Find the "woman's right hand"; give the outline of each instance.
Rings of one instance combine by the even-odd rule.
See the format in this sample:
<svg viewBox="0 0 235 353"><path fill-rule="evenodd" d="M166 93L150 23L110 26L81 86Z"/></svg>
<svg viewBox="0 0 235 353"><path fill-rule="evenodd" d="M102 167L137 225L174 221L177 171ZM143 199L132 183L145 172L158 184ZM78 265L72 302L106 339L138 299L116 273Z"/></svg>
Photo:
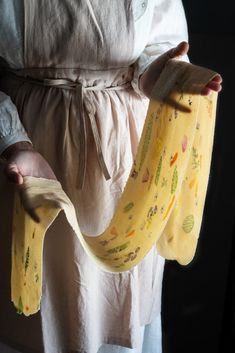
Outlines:
<svg viewBox="0 0 235 353"><path fill-rule="evenodd" d="M38 177L56 180L56 176L47 162L38 152L34 150L33 146L27 142L20 142L10 146L4 151L2 155L6 160L5 172L9 181L18 185L23 184L23 177L28 176Z"/></svg>
<svg viewBox="0 0 235 353"><path fill-rule="evenodd" d="M47 162L42 156L41 154L34 150L33 146L27 142L19 142L10 146L4 151L2 155L6 159L5 173L9 181L15 184L20 187L23 183L23 177L28 176L56 180L56 177L53 171ZM38 222L40 221L36 214L34 210L30 210L26 210L35 221Z"/></svg>

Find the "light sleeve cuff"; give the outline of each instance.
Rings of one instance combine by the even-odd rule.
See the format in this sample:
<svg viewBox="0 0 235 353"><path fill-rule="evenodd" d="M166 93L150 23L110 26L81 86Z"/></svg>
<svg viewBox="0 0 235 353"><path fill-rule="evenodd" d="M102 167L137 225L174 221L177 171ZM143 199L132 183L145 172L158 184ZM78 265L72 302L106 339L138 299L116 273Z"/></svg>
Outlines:
<svg viewBox="0 0 235 353"><path fill-rule="evenodd" d="M21 122L16 108L9 96L2 92L0 92L0 156L4 150L11 145L18 142L24 141L31 142Z"/></svg>

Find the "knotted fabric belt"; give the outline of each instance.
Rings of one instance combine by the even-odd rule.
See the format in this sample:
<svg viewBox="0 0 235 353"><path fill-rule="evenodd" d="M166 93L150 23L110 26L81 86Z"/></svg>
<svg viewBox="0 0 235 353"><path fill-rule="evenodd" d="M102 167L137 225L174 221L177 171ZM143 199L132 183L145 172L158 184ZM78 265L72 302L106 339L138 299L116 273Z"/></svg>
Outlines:
<svg viewBox="0 0 235 353"><path fill-rule="evenodd" d="M76 186L79 190L83 188L85 178L87 161L87 136L85 116L85 112L86 112L90 122L93 136L95 143L97 154L98 160L103 173L106 180L111 178L104 158L101 146L101 142L95 118L96 108L92 100L88 96L84 94L87 91L112 91L123 90L131 86L129 81L121 85L101 88L97 86L91 86L85 87L79 82L75 82L68 79L55 79L41 78L43 79L28 77L30 76L21 76L13 70L7 70L7 75L21 81L43 86L52 87L74 91L75 97L74 97L77 104L78 112L81 124L80 127L79 144L78 168Z"/></svg>

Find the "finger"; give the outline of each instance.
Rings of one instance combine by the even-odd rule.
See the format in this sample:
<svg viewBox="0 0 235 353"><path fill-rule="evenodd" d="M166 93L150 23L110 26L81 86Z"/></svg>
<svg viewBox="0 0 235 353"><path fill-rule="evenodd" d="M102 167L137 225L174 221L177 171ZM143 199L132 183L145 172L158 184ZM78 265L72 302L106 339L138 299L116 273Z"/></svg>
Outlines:
<svg viewBox="0 0 235 353"><path fill-rule="evenodd" d="M202 89L201 94L202 95L208 95L212 92L210 91L220 92L222 89L222 87L220 83L212 80L213 81L211 81Z"/></svg>
<svg viewBox="0 0 235 353"><path fill-rule="evenodd" d="M5 170L5 172L10 182L11 182L15 184L19 185L23 184L23 178L18 169L17 165L15 164L7 164Z"/></svg>
<svg viewBox="0 0 235 353"><path fill-rule="evenodd" d="M221 76L218 74L217 75L213 77L212 81L220 83L222 83L222 81L223 81Z"/></svg>
<svg viewBox="0 0 235 353"><path fill-rule="evenodd" d="M222 88L220 84L220 83L214 81L210 81L206 86L207 87L214 91L219 92Z"/></svg>
<svg viewBox="0 0 235 353"><path fill-rule="evenodd" d="M181 56L186 55L189 49L189 44L186 42L182 42L174 48L167 52L169 57L169 58L174 59L172 58L177 58Z"/></svg>
<svg viewBox="0 0 235 353"><path fill-rule="evenodd" d="M207 87L205 87L201 90L201 94L202 96L206 96L210 94L211 93L211 89L210 88L206 86Z"/></svg>

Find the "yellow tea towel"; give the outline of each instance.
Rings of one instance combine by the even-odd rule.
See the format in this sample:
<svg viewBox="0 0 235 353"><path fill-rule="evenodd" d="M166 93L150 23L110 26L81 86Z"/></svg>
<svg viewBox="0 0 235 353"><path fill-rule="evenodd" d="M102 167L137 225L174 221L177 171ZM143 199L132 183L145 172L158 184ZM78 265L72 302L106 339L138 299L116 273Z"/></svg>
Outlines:
<svg viewBox="0 0 235 353"><path fill-rule="evenodd" d="M104 233L96 237L91 237L80 233L74 207L64 192L59 182L39 178L25 177L20 193L16 192L13 227L12 260L12 300L19 312L28 315L38 312L40 305L42 278L42 255L45 232L61 210L63 210L69 223L89 256L104 270L114 272L126 271L139 263L154 245L162 256L168 259L174 259L184 265L188 264L194 256L201 225L209 175L213 143L216 112L217 93L204 97L199 94L201 90L216 73L204 68L175 60L169 60L153 90L137 154L128 180L112 220ZM36 224L24 210L35 208L41 222Z"/></svg>

